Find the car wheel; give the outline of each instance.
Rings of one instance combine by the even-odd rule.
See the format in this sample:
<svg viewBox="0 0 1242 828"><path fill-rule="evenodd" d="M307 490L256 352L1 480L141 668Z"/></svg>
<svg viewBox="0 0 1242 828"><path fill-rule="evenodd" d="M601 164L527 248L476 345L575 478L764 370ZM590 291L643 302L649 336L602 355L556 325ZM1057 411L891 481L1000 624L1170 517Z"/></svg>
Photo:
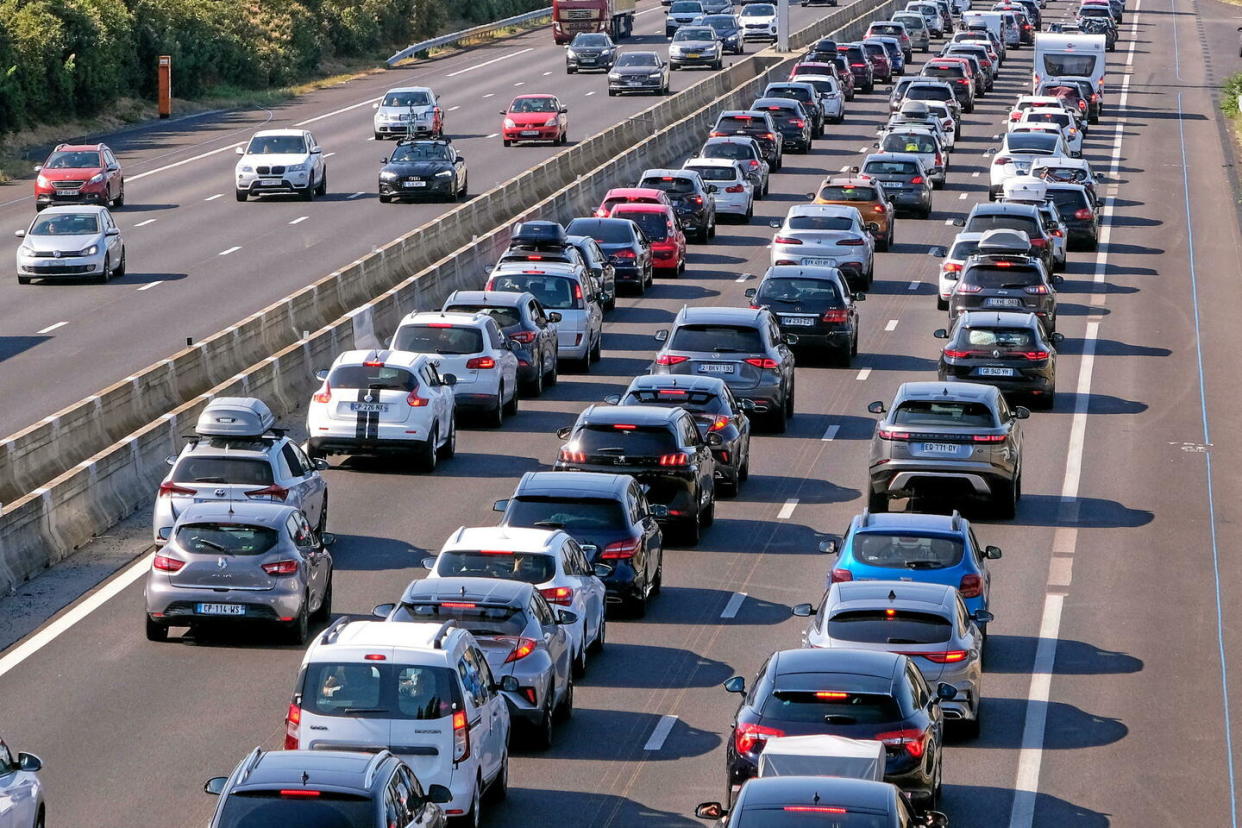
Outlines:
<svg viewBox="0 0 1242 828"><path fill-rule="evenodd" d="M844 347L836 349L835 358L835 362L838 367L848 368L851 366L852 358L855 352L853 343Z"/></svg>
<svg viewBox="0 0 1242 828"><path fill-rule="evenodd" d="M29 285L31 282L31 277L22 276L18 276L17 279L19 285Z"/></svg>
<svg viewBox="0 0 1242 828"><path fill-rule="evenodd" d="M503 385L499 391L495 405L484 417L484 425L493 428L500 428L503 424L505 412L505 406L503 402Z"/></svg>
<svg viewBox="0 0 1242 828"><path fill-rule="evenodd" d="M457 439L455 419L450 424L448 438L440 448L440 459L445 460L453 458L456 453Z"/></svg>
<svg viewBox="0 0 1242 828"><path fill-rule="evenodd" d="M459 196L460 199L465 200L469 199L469 184L468 171L463 177L462 185Z"/></svg>
<svg viewBox="0 0 1242 828"><path fill-rule="evenodd" d="M379 202L382 204L387 204L391 202L391 197L387 195L381 194L378 197Z"/></svg>
<svg viewBox="0 0 1242 828"><path fill-rule="evenodd" d="M647 592L640 592L637 596L630 599L627 605L628 615L634 619L641 619L645 617L647 613L649 600L649 596Z"/></svg>
<svg viewBox="0 0 1242 828"><path fill-rule="evenodd" d="M1013 519L1016 513L1016 508L1019 484L1017 478L1013 480L1005 481L998 484L992 500L993 511L996 517L1003 520Z"/></svg>
<svg viewBox="0 0 1242 828"><path fill-rule="evenodd" d="M574 704L574 683L572 674L567 680L564 696L560 704L556 709L556 720L563 722L568 720L572 717Z"/></svg>
<svg viewBox="0 0 1242 828"><path fill-rule="evenodd" d="M306 187L297 192L302 201L313 201L315 194L315 187L313 181L308 183Z"/></svg>
<svg viewBox="0 0 1242 828"><path fill-rule="evenodd" d="M315 195L322 196L326 195L327 189L327 178L326 169L325 169L318 185L315 190Z"/></svg>
<svg viewBox="0 0 1242 828"><path fill-rule="evenodd" d="M962 739L966 739L973 740L979 737L981 730L981 704L977 701L974 719L963 720L960 722L959 733Z"/></svg>
<svg viewBox="0 0 1242 828"><path fill-rule="evenodd" d="M739 478L740 472L735 471L734 476L730 479L720 481L717 485L717 491L720 496L729 497L736 497L739 492Z"/></svg>
<svg viewBox="0 0 1242 828"><path fill-rule="evenodd" d="M117 197L113 200L112 207L115 208L119 208L124 206L125 200L124 188L123 185Z"/></svg>
<svg viewBox="0 0 1242 828"><path fill-rule="evenodd" d="M567 67L567 74L576 74L578 70L571 68Z"/></svg>
<svg viewBox="0 0 1242 828"><path fill-rule="evenodd" d="M552 706L553 689L549 688L545 702L545 708L540 718L532 727L529 742L531 747L536 750L545 751L551 748L553 741L553 728L554 716Z"/></svg>
<svg viewBox="0 0 1242 828"><path fill-rule="evenodd" d="M662 593L662 560L661 558L661 562L658 566L654 577L651 583L649 594L652 598Z"/></svg>
<svg viewBox="0 0 1242 828"><path fill-rule="evenodd" d="M481 778L477 778L470 809L462 816L455 819L454 824L463 828L478 828L481 824L481 818L482 782Z"/></svg>
<svg viewBox="0 0 1242 828"><path fill-rule="evenodd" d="M769 426L772 433L781 434L786 432L788 423L788 419L783 402L781 407L769 413Z"/></svg>
<svg viewBox="0 0 1242 828"><path fill-rule="evenodd" d="M715 511L715 494L713 490L712 497L707 506L703 511L701 519L701 525L705 528L709 527L714 523Z"/></svg>
<svg viewBox="0 0 1242 828"><path fill-rule="evenodd" d="M168 635L168 626L162 623L154 621L148 615L145 620L145 625L146 637L148 641L157 642L162 642L167 641Z"/></svg>
<svg viewBox="0 0 1242 828"><path fill-rule="evenodd" d="M596 339L593 347L591 350L589 358L593 362L599 362L602 357L602 330L600 336Z"/></svg>
<svg viewBox="0 0 1242 828"><path fill-rule="evenodd" d="M591 652L597 654L603 651L606 643L606 630L607 624L606 617L601 617L598 632L590 647Z"/></svg>
<svg viewBox="0 0 1242 828"><path fill-rule="evenodd" d="M510 758L507 748L496 776L488 788L487 793L487 800L492 803L500 802L506 799L508 794L509 780L509 766Z"/></svg>
<svg viewBox="0 0 1242 828"><path fill-rule="evenodd" d="M430 473L434 471L438 461L436 446L438 438L438 431L434 428L428 440L422 442L415 451L416 465L417 469L424 473Z"/></svg>
<svg viewBox="0 0 1242 828"><path fill-rule="evenodd" d="M949 306L948 300L938 297L937 300L937 310L943 311L947 311Z"/></svg>
<svg viewBox="0 0 1242 828"><path fill-rule="evenodd" d="M533 397L539 397L543 394L545 372L544 367L541 363L536 369L534 378L527 383L527 393Z"/></svg>
<svg viewBox="0 0 1242 828"><path fill-rule="evenodd" d="M713 214L712 220L710 225L708 238L713 240L716 236L717 232L717 220L715 214Z"/></svg>
<svg viewBox="0 0 1242 828"><path fill-rule="evenodd" d="M105 283L109 280L112 271L110 259L110 255L106 254L102 267L102 271L99 276L95 277L92 281L101 284Z"/></svg>
<svg viewBox="0 0 1242 828"><path fill-rule="evenodd" d="M552 366L545 376L544 383L545 386L550 387L556 385L558 381L559 359L554 355L552 362Z"/></svg>
<svg viewBox="0 0 1242 828"><path fill-rule="evenodd" d="M571 663L572 669L572 674L574 678L581 678L585 676L587 665L587 645L584 644L577 654L573 658Z"/></svg>
<svg viewBox="0 0 1242 828"><path fill-rule="evenodd" d="M324 498L319 516L315 528L316 535L321 535L326 531L326 527L329 510L328 509L328 496L325 489Z"/></svg>
<svg viewBox="0 0 1242 828"><path fill-rule="evenodd" d="M385 136L381 133L377 132L373 132L373 137L375 141L381 141L385 140Z"/></svg>
<svg viewBox="0 0 1242 828"><path fill-rule="evenodd" d="M693 517L683 521L681 529L684 543L689 546L695 546L700 542L702 533L702 515L700 511L696 510Z"/></svg>
<svg viewBox="0 0 1242 828"><path fill-rule="evenodd" d="M304 645L309 635L309 595L307 595L295 619L287 624L284 632L288 643L300 646Z"/></svg>
<svg viewBox="0 0 1242 828"><path fill-rule="evenodd" d="M882 492L869 491L868 498L868 510L873 513L886 513L889 509L889 500L887 494Z"/></svg>
<svg viewBox="0 0 1242 828"><path fill-rule="evenodd" d="M795 411L796 387L791 385L786 398L784 409L786 419L792 419Z"/></svg>
<svg viewBox="0 0 1242 828"><path fill-rule="evenodd" d="M333 574L330 570L328 577L328 583L319 608L314 615L314 620L318 623L326 624L331 618L332 610L333 588Z"/></svg>
<svg viewBox="0 0 1242 828"><path fill-rule="evenodd" d="M124 248L122 248L121 258L119 263L113 274L114 277L118 278L125 277L127 268L126 256L126 252Z"/></svg>
<svg viewBox="0 0 1242 828"><path fill-rule="evenodd" d="M515 387L511 398L508 403L505 404L504 409L505 416L515 416L518 412L519 400L519 396Z"/></svg>

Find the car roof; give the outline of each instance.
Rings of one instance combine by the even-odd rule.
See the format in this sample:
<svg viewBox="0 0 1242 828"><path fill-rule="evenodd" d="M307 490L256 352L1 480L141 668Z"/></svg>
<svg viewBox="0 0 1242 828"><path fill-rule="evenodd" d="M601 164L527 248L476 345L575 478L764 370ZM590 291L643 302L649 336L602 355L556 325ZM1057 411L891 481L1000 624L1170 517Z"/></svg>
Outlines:
<svg viewBox="0 0 1242 828"><path fill-rule="evenodd" d="M1004 214L1030 216L1037 214L1039 208L1035 205L1018 202L995 201L997 202L978 202L973 206L968 218L977 215L1000 215Z"/></svg>
<svg viewBox="0 0 1242 828"><path fill-rule="evenodd" d="M663 168L648 168L642 172L640 179L655 177L672 177L691 178L698 174L683 169Z"/></svg>
<svg viewBox="0 0 1242 828"><path fill-rule="evenodd" d="M848 610L881 607L897 609L924 611L934 608L944 612L951 611L955 606L956 586L919 582L897 581L876 581L868 580L835 583L831 586L829 603L836 610Z"/></svg>
<svg viewBox="0 0 1242 828"><path fill-rule="evenodd" d="M947 399L992 402L999 396L999 392L994 386L968 382L944 381L917 381L903 383L899 389L898 396L901 400L920 399Z"/></svg>
<svg viewBox="0 0 1242 828"><path fill-rule="evenodd" d="M852 523L852 531L857 532L894 532L928 531L964 535L969 524L956 512L952 515L907 512L897 513L878 513L865 511L860 515L855 517Z"/></svg>
<svg viewBox="0 0 1242 828"><path fill-rule="evenodd" d="M516 95L513 99L513 101L528 99L545 99L556 98L557 96L551 93L527 93L525 94Z"/></svg>
<svg viewBox="0 0 1242 828"><path fill-rule="evenodd" d="M359 650L389 647L408 651L415 650L439 654L450 652L447 648L437 648L434 643L445 624L438 622L393 622L374 620L361 620L335 624L317 638L306 653L305 660L329 658L328 653L345 649ZM433 581L448 579L425 579Z"/></svg>
<svg viewBox="0 0 1242 828"><path fill-rule="evenodd" d="M645 374L636 376L627 388L627 392L635 390L678 388L689 391L697 391L722 395L727 385L720 377L668 374Z"/></svg>
<svg viewBox="0 0 1242 828"><path fill-rule="evenodd" d="M829 203L827 204L797 204L791 207L787 213L786 219L798 216L823 216L851 218L858 213L857 208L847 205Z"/></svg>
<svg viewBox="0 0 1242 828"><path fill-rule="evenodd" d="M482 290L458 290L450 294L444 303L463 303L478 304L501 307L514 307L519 306L535 297L528 292L494 291Z"/></svg>
<svg viewBox="0 0 1242 828"><path fill-rule="evenodd" d="M208 522L228 524L259 525L274 529L281 529L290 516L300 509L291 505L258 501L230 501L221 500L199 503L193 503L185 507L177 517L178 524Z"/></svg>
<svg viewBox="0 0 1242 828"><path fill-rule="evenodd" d="M622 214L627 213L650 213L671 214L671 209L670 205L659 203L633 202L627 202L618 204L612 207L613 217L619 217L618 213Z"/></svg>
<svg viewBox="0 0 1242 828"><path fill-rule="evenodd" d="M496 526L485 527L461 527L449 537L441 550L494 548L523 553L544 552L557 548L560 544L563 531L538 528L531 528Z"/></svg>
<svg viewBox="0 0 1242 828"><path fill-rule="evenodd" d="M596 496L608 494L613 495L625 492L633 478L628 475L585 472L526 472L516 486L514 496L592 495Z"/></svg>
<svg viewBox="0 0 1242 828"><path fill-rule="evenodd" d="M957 318L962 326L975 328L998 327L1024 327L1031 328L1037 325L1041 324L1033 312L997 311L967 311Z"/></svg>
<svg viewBox="0 0 1242 828"><path fill-rule="evenodd" d="M685 164L693 164L697 166L711 167L730 168L737 169L738 159L716 158L693 157L687 160Z"/></svg>
<svg viewBox="0 0 1242 828"><path fill-rule="evenodd" d="M252 137L289 136L301 137L307 134L305 130L290 128L277 129L261 130L255 132Z"/></svg>
<svg viewBox="0 0 1242 828"><path fill-rule="evenodd" d="M687 307L682 308L678 315L677 324L705 324L716 323L746 325L755 325L763 316L762 311L757 309L734 307Z"/></svg>
<svg viewBox="0 0 1242 828"><path fill-rule="evenodd" d="M580 274L581 266L574 262L559 262L544 260L534 262L527 260L509 260L498 262L491 271L491 275L503 273L513 273L539 275L547 275L565 278L575 278ZM625 205L629 206L643 206L641 205Z"/></svg>
<svg viewBox="0 0 1242 828"><path fill-rule="evenodd" d="M315 789L332 789L336 791L369 791L371 779L368 771L379 759L379 765L394 758L385 752L382 758L374 753L310 750L271 750L260 753L258 759L234 786L234 790L259 790L280 786L293 785Z"/></svg>
<svg viewBox="0 0 1242 828"><path fill-rule="evenodd" d="M848 673L878 677L890 681L902 657L897 653L842 648L838 649L816 649L780 650L773 657L774 675L781 676L803 673Z"/></svg>
<svg viewBox="0 0 1242 828"><path fill-rule="evenodd" d="M408 368L412 368L421 360L426 358L425 354L406 351L381 349L372 349L370 350L353 350L342 352L334 361L332 367L343 365L361 365L366 362L381 362L385 364Z"/></svg>
<svg viewBox="0 0 1242 828"><path fill-rule="evenodd" d="M527 582L494 578L468 577L449 577L445 578L427 578L415 580L408 585L402 596L402 601L415 600L465 600L480 603L510 605L527 601L535 587ZM405 622L392 622L394 626L403 626Z"/></svg>
<svg viewBox="0 0 1242 828"><path fill-rule="evenodd" d="M620 405L616 406L592 405L583 411L579 418L580 421L594 425L599 424L623 424L632 423L640 425L665 425L677 417L682 409L675 407L652 406L646 405Z"/></svg>
<svg viewBox="0 0 1242 828"><path fill-rule="evenodd" d="M842 273L838 268L826 266L789 265L776 265L768 268L760 281L765 281L771 279L791 279L795 278L816 279L828 281L841 281Z"/></svg>
<svg viewBox="0 0 1242 828"><path fill-rule="evenodd" d="M48 207L44 209L38 214L43 216L52 215L75 214L101 214L109 212L107 208L101 205L82 204L80 205L61 205Z"/></svg>
<svg viewBox="0 0 1242 828"><path fill-rule="evenodd" d="M909 153L887 152L879 152L869 154L864 158L863 165L865 166L867 162L874 161L901 161L922 164L922 158L918 155Z"/></svg>
<svg viewBox="0 0 1242 828"><path fill-rule="evenodd" d="M456 326L480 328L486 326L486 321L489 317L481 314L460 312L426 311L421 312L415 311L405 316L398 325L438 323Z"/></svg>
<svg viewBox="0 0 1242 828"><path fill-rule="evenodd" d="M610 188L605 195L605 200L611 197L619 197L623 196L628 197L640 196L647 197L659 197L665 195L664 191L655 188L639 187L618 187L616 188Z"/></svg>
<svg viewBox="0 0 1242 828"><path fill-rule="evenodd" d="M431 88L424 86L401 86L388 89L386 94L405 92L425 92L430 94L434 94Z"/></svg>
<svg viewBox="0 0 1242 828"><path fill-rule="evenodd" d="M104 144L100 143L92 144L65 144L58 145L52 150L53 152L64 151L102 151L108 147Z"/></svg>
<svg viewBox="0 0 1242 828"><path fill-rule="evenodd" d="M753 778L745 782L738 803L742 808L761 807L806 803L859 808L887 813L895 801L895 789L890 783L865 779L828 776L770 776Z"/></svg>

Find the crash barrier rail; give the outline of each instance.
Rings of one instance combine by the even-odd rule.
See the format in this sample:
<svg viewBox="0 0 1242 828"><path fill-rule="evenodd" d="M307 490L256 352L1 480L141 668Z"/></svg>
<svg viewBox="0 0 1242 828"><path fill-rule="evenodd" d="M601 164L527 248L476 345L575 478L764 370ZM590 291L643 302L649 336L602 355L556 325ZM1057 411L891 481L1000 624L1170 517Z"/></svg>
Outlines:
<svg viewBox="0 0 1242 828"><path fill-rule="evenodd" d="M441 36L413 44L398 52L386 60L386 68L391 69L423 52L446 46L455 45L514 26L532 23L542 19L551 17L552 9L547 7Z"/></svg>
<svg viewBox="0 0 1242 828"><path fill-rule="evenodd" d="M141 374L77 406L99 416L124 404L135 406L161 395L172 402L147 416L139 428L79 459L53 479L17 499L0 514L0 595L68 554L148 503L167 469L164 458L178 452L207 400L216 395L260 396L281 417L298 411L316 386L315 371L328 366L341 350L382 346L404 314L415 308L435 308L453 290L481 287L486 271L507 247L510 225L526 218L552 218L563 221L591 212L608 187L635 179L644 169L677 163L698 148L720 109L745 107L771 78L783 78L790 58L767 52L752 56L562 153L204 342L146 370L160 390L145 397ZM856 3L791 36L791 46L799 49L836 29L840 37L855 37L871 19L896 5L888 0L860 12ZM184 372L218 378L175 400L175 391L188 385ZM427 228L461 241L446 251ZM238 366L230 357L259 350L261 355ZM416 245L435 248L437 258L428 262ZM58 428L61 442L75 436L63 421ZM556 188L540 182L540 175L556 176ZM110 390L124 401L103 402ZM479 227L496 228L479 236L473 231Z"/></svg>

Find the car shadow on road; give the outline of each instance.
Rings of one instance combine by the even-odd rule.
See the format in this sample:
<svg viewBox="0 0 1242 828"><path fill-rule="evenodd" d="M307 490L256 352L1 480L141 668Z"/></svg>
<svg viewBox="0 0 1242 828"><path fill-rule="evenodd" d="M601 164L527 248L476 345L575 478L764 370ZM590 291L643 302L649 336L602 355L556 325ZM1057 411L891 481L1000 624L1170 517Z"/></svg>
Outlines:
<svg viewBox="0 0 1242 828"><path fill-rule="evenodd" d="M613 762L635 761L654 762L669 762L710 753L719 747L722 741L720 736L676 720L659 750L644 751L643 747L662 718L660 714L585 707L576 705L571 719L554 729L553 748L537 754L542 758ZM534 821L530 812L524 811L521 821L505 824L538 825L587 824L577 818L568 823L563 818L545 823ZM590 688L584 688L583 697L590 696ZM611 643L599 659L603 662ZM520 744L520 736L515 733L515 741Z"/></svg>
<svg viewBox="0 0 1242 828"><path fill-rule="evenodd" d="M1014 795L1013 789L968 785L959 785L944 783L938 810L952 814L952 828L995 828L1011 812ZM1107 828L1111 823L1108 815L1096 812L1042 792L1035 795L1035 824L1054 826L1061 828Z"/></svg>
<svg viewBox="0 0 1242 828"><path fill-rule="evenodd" d="M181 207L181 204L127 202L124 207L114 208L114 215L122 215L133 213L137 213L169 210Z"/></svg>
<svg viewBox="0 0 1242 828"><path fill-rule="evenodd" d="M348 571L405 571L413 578L427 574L421 567L422 558L437 555L437 550L425 550L406 541L396 539L344 533L335 533L336 541L331 548L334 570L339 572ZM404 587L404 583L394 583L392 591L397 594ZM382 596L375 600L395 600L397 595Z"/></svg>
<svg viewBox="0 0 1242 828"><path fill-rule="evenodd" d="M710 547L714 553L823 556L818 550L819 544L830 537L805 525L782 520L729 519L717 518L714 525L704 532L705 541L703 548ZM676 538L672 537L666 544L674 548Z"/></svg>
<svg viewBox="0 0 1242 828"><path fill-rule="evenodd" d="M929 371L935 371L939 365L937 360L903 354L865 353L860 352L856 359L857 366L861 368L869 368L880 371L906 371L910 372Z"/></svg>
<svg viewBox="0 0 1242 828"><path fill-rule="evenodd" d="M38 336L0 336L0 362L7 360L54 338L48 335Z"/></svg>
<svg viewBox="0 0 1242 828"><path fill-rule="evenodd" d="M1170 357L1173 352L1168 348L1134 345L1110 339L1101 339L1095 341L1094 353L1098 356L1121 356ZM1057 347L1058 355L1079 355L1083 353L1084 340L1079 338L1067 338Z"/></svg>
<svg viewBox="0 0 1242 828"><path fill-rule="evenodd" d="M1060 638L1056 643L1056 651L1053 673L1059 675L1112 675L1137 673L1144 669L1144 661L1126 653L1102 649L1085 642ZM1020 675L1030 674L1040 640L1038 636L1010 635L990 632L987 641L986 664L985 669L990 674L1003 673Z"/></svg>
<svg viewBox="0 0 1242 828"><path fill-rule="evenodd" d="M788 477L772 475L758 475L752 473L749 479L742 486L739 494L734 500L741 502L768 503L785 503L788 498L796 497L800 505L811 504L823 504L847 502L856 498L860 494L857 489L838 486L826 480L815 478Z"/></svg>
<svg viewBox="0 0 1242 828"><path fill-rule="evenodd" d="M1041 704L1045 709L1047 721L1043 744L1044 750L1074 750L1109 745L1121 741L1129 734L1128 727L1119 719L1094 715L1073 705L1061 702L1032 702L1025 699L985 697L982 701L982 732L980 738L953 743L954 748L998 750L1019 750L1023 745L1023 727L1003 726L1008 722L1024 722L1028 704Z"/></svg>
<svg viewBox="0 0 1242 828"><path fill-rule="evenodd" d="M870 440L874 432L876 418L847 415L823 414L799 414L795 417L795 436L823 438L831 427L836 426L838 430L831 435L831 440Z"/></svg>
<svg viewBox="0 0 1242 828"><path fill-rule="evenodd" d="M610 637L604 651L590 659L586 676L580 686L634 689L647 688L665 688L673 681L678 688L707 688L717 686L734 674L733 668L725 663L699 655L687 649L654 645L621 643ZM672 590L658 597L652 607L672 603L664 598L674 595ZM701 624L706 620L699 615L691 623ZM700 592L697 590L681 590L681 592ZM679 600L685 600L693 596L682 596Z"/></svg>
<svg viewBox="0 0 1242 828"><path fill-rule="evenodd" d="M617 825L622 826L647 826L651 828L702 828L705 823L692 817L654 809L632 799L617 796L579 791L527 788L511 786L505 801L489 808L487 822L493 825L562 825L570 823L581 826Z"/></svg>
<svg viewBox="0 0 1242 828"><path fill-rule="evenodd" d="M180 281L189 277L184 273L146 273L127 271L126 276L111 280L110 284L117 285L124 285L147 284L158 282Z"/></svg>
<svg viewBox="0 0 1242 828"><path fill-rule="evenodd" d="M1006 525L1088 528L1134 528L1150 524L1154 517L1151 511L1127 507L1115 501L1099 498L1074 498L1067 502L1058 495L1024 494L1020 502L1017 517Z"/></svg>
<svg viewBox="0 0 1242 828"><path fill-rule="evenodd" d="M619 613L609 615L609 623L666 624L710 625L715 624L774 625L782 623L790 617L790 607L748 596L737 609L734 617L729 619L720 618L735 593L728 590L670 586L666 583L659 594L651 600L647 613L641 620ZM611 634L605 652L622 645L614 643L616 638ZM589 674L587 683L612 686L611 681L594 682ZM666 554L672 550L666 540ZM733 673L727 673L720 681ZM684 554L679 549L676 554Z"/></svg>
<svg viewBox="0 0 1242 828"><path fill-rule="evenodd" d="M1149 407L1145 402L1129 400L1109 395L1097 394L1088 394L1087 399L1087 412L1091 414L1122 414L1135 415L1146 411ZM1049 413L1058 414L1070 414L1074 412L1077 406L1079 396L1078 392L1058 392L1055 408Z"/></svg>
<svg viewBox="0 0 1242 828"><path fill-rule="evenodd" d="M719 291L689 284L677 284L675 280L663 280L657 282L648 290L648 294L655 300L661 300L678 299L689 302L714 298L721 295Z"/></svg>

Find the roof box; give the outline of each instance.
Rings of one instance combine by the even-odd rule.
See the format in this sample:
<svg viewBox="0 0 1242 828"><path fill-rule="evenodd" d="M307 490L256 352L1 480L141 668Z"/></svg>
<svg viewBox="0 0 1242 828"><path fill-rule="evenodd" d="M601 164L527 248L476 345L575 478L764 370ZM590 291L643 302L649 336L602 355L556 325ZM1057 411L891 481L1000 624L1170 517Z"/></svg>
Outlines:
<svg viewBox="0 0 1242 828"><path fill-rule="evenodd" d="M1029 236L1022 231L1003 229L994 229L983 234L980 238L977 249L978 253L983 255L998 254L1014 254L1027 255L1031 248Z"/></svg>
<svg viewBox="0 0 1242 828"><path fill-rule="evenodd" d="M930 110L926 103L918 100L908 100L901 105L900 114L906 117L919 117L928 115Z"/></svg>
<svg viewBox="0 0 1242 828"><path fill-rule="evenodd" d="M1003 198L1007 201L1015 201L1041 203L1045 201L1047 194L1047 183L1041 179L1031 176L1019 176L1007 179L1003 185Z"/></svg>
<svg viewBox="0 0 1242 828"><path fill-rule="evenodd" d="M203 411L197 422L196 433L202 437L258 438L275 426L276 418L265 403L255 398L223 397L212 400Z"/></svg>
<svg viewBox="0 0 1242 828"><path fill-rule="evenodd" d="M512 230L510 241L511 245L548 246L562 247L569 244L567 235L563 226L557 222L538 220L517 223Z"/></svg>

